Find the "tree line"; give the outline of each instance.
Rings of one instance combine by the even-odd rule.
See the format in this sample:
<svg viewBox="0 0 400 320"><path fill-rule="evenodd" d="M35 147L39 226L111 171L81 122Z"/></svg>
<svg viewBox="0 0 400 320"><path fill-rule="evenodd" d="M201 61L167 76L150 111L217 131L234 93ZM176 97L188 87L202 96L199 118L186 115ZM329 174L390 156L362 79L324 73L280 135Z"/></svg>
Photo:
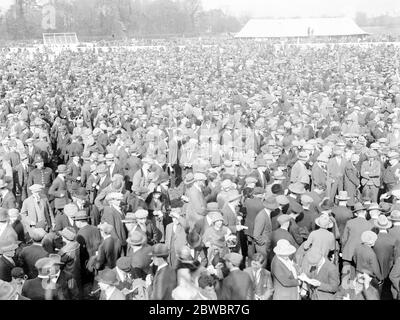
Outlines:
<svg viewBox="0 0 400 320"><path fill-rule="evenodd" d="M16 40L21 39L40 39L43 32L76 32L79 38L106 38L122 39L172 35L187 36L233 32L238 32L244 23L235 17L226 14L221 10L203 10L201 0L52 0L56 13L56 24L54 30L42 30L42 4L40 0L16 0L14 4L4 12L0 12L0 38Z"/></svg>

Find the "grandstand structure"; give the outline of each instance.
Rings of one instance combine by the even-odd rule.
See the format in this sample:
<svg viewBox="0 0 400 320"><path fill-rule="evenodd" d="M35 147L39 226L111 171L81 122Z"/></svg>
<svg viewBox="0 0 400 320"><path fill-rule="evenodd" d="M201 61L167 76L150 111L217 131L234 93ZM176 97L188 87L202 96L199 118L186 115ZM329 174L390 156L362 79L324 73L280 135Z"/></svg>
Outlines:
<svg viewBox="0 0 400 320"><path fill-rule="evenodd" d="M76 33L43 33L43 42L44 46L49 47L65 47L78 46L79 42Z"/></svg>
<svg viewBox="0 0 400 320"><path fill-rule="evenodd" d="M345 18L304 18L282 19L251 19L235 37L238 38L298 38L310 37L331 37L354 36L361 36L369 34L361 29L352 19L343 17Z"/></svg>

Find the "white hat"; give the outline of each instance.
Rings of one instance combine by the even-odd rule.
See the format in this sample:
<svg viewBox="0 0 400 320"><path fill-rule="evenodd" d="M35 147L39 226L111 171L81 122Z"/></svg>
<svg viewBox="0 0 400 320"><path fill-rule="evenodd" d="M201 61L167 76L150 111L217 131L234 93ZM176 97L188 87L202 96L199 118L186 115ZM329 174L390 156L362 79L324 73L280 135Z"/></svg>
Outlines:
<svg viewBox="0 0 400 320"><path fill-rule="evenodd" d="M32 192L37 193L35 192L40 192L43 188L43 186L39 184L33 184L33 185L29 187L29 190Z"/></svg>
<svg viewBox="0 0 400 320"><path fill-rule="evenodd" d="M197 181L206 181L207 179L207 177L202 173L195 173L194 176L194 180Z"/></svg>
<svg viewBox="0 0 400 320"><path fill-rule="evenodd" d="M364 231L361 236L361 240L363 244L364 243L371 245L374 245L377 239L377 234L375 232L368 230L369 231Z"/></svg>
<svg viewBox="0 0 400 320"><path fill-rule="evenodd" d="M138 209L135 213L136 218L139 219L147 218L148 214L148 211L143 209Z"/></svg>
<svg viewBox="0 0 400 320"><path fill-rule="evenodd" d="M292 245L290 244L288 240L284 239L280 239L282 240L278 240L277 244L273 250L276 255L287 256L289 256L295 253L296 252L296 248Z"/></svg>

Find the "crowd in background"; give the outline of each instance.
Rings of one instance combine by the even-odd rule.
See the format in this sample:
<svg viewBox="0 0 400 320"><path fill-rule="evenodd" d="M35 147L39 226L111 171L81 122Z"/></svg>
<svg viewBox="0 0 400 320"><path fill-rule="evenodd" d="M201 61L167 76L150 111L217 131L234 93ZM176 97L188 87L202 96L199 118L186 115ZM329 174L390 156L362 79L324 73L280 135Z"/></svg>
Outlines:
<svg viewBox="0 0 400 320"><path fill-rule="evenodd" d="M355 300L397 299L400 285L400 163L400 83L398 59L399 49L392 45L307 48L292 46L275 50L273 46L255 42L220 41L216 46L189 44L182 48L171 45L159 50L63 51L58 54L36 51L0 52L0 298L44 300L59 299L142 300L217 300L288 300L348 299Z"/></svg>

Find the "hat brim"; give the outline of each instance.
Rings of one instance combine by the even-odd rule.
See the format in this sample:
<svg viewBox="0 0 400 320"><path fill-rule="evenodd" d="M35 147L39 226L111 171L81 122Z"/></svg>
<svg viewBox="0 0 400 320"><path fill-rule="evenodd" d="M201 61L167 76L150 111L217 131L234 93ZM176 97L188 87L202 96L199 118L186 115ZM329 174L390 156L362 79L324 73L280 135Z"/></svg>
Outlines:
<svg viewBox="0 0 400 320"><path fill-rule="evenodd" d="M350 200L350 197L343 197L335 196L336 199L339 200L343 201Z"/></svg>
<svg viewBox="0 0 400 320"><path fill-rule="evenodd" d="M275 248L273 250L276 255L287 256L289 256L295 253L296 252L296 248L292 246L290 248L286 248L289 250L284 251L280 251Z"/></svg>

